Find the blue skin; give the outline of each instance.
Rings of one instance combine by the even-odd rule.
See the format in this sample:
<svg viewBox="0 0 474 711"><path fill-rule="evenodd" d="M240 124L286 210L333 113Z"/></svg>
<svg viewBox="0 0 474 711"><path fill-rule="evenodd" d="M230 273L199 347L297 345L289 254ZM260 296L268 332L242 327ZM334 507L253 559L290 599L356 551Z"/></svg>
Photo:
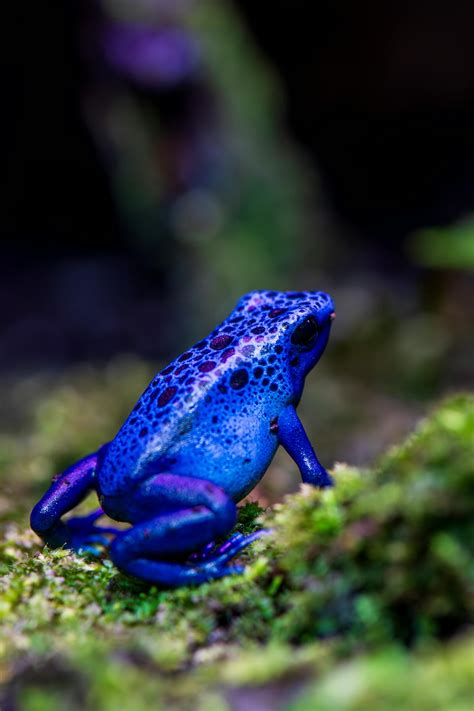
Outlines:
<svg viewBox="0 0 474 711"><path fill-rule="evenodd" d="M97 545L110 543L110 555L115 564L126 573L165 587L176 587L242 572L242 567L228 565L229 560L265 531L245 536L237 533L216 549L214 540L227 534L236 523L236 504L260 482L280 443L299 466L303 481L318 487L332 486L332 479L319 462L296 412L306 376L322 355L328 341L335 305L324 292L282 292L256 291L242 297L232 314L206 338L177 358L154 378L113 440L60 474L31 513L31 527L51 547L65 546L80 551L97 552ZM102 507L89 516L62 521L60 517L79 503L94 488ZM94 525L103 512L115 520L129 522L133 526L125 531Z"/></svg>

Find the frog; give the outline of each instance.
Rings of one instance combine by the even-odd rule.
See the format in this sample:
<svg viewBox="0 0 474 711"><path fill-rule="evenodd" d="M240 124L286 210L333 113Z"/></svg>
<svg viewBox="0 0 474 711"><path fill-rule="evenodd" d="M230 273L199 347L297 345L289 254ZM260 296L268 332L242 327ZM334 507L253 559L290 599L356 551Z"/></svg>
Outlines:
<svg viewBox="0 0 474 711"><path fill-rule="evenodd" d="M50 548L65 547L83 553L102 554L106 545L112 561L121 572L166 589L195 584L242 572L245 568L232 560L255 540L268 533L266 529L229 535L236 525L237 504L253 490L263 476L280 444L299 467L303 482L322 489L333 486L333 479L318 459L296 410L303 393L305 378L320 359L326 347L335 313L333 299L323 291L255 291L243 295L230 315L207 336L166 365L152 380L113 439L53 478L50 488L31 511L31 527ZM63 520L63 516L81 502L91 491L95 491L101 507L87 515ZM103 514L116 521L130 524L126 529L97 525Z"/></svg>

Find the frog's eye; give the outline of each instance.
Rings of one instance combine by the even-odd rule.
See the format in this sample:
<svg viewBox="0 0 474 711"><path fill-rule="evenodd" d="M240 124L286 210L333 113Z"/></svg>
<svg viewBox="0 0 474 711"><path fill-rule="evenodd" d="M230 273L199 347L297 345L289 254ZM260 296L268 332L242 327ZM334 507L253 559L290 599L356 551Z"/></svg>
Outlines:
<svg viewBox="0 0 474 711"><path fill-rule="evenodd" d="M291 338L291 344L302 347L308 347L312 345L318 336L318 326L315 318L311 316L300 323L294 331Z"/></svg>

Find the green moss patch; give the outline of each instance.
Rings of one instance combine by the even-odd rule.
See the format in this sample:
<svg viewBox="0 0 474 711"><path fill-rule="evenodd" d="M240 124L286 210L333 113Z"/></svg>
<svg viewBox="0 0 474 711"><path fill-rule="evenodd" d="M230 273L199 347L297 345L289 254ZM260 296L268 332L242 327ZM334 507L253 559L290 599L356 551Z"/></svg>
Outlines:
<svg viewBox="0 0 474 711"><path fill-rule="evenodd" d="M3 477L7 484L23 490L23 499L13 503L0 543L0 671L5 697L27 709L62 708L80 702L82 708L194 708L232 708L244 698L266 698L270 708L421 708L464 708L468 688L473 691L472 667L466 663L473 646L467 637L474 610L474 396L461 394L442 403L406 441L383 457L376 468L364 471L339 464L333 471L337 486L321 492L305 486L266 513L254 502L241 507L238 528L247 532L264 525L275 532L256 543L241 556L247 567L246 574L175 591L161 590L119 573L107 559L82 558L66 550L49 551L28 529L24 514L35 497L24 476L13 482L14 455L4 456ZM35 467L35 442L40 461L56 462L34 420L26 449L18 459ZM51 428L58 400L42 411Z"/></svg>

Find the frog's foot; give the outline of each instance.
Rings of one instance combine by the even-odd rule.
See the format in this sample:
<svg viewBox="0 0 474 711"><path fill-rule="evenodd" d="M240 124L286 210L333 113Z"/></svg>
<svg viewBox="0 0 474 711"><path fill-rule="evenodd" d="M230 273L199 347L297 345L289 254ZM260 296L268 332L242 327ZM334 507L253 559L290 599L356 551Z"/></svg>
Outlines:
<svg viewBox="0 0 474 711"><path fill-rule="evenodd" d="M213 560L222 562L232 558L255 541L265 536L273 534L273 529L262 529L249 534L234 534L216 550L217 558L213 558Z"/></svg>
<svg viewBox="0 0 474 711"><path fill-rule="evenodd" d="M272 533L272 529L262 529L247 535L238 532L229 537L226 541L216 548L213 541L200 551L192 554L188 557L188 562L193 563L200 561L212 563L224 563L230 560L238 553L256 540L264 536Z"/></svg>
<svg viewBox="0 0 474 711"><path fill-rule="evenodd" d="M188 557L186 562L193 563L204 561L208 560L212 555L215 550L216 546L216 541L212 541L205 545L201 550L194 552Z"/></svg>
<svg viewBox="0 0 474 711"><path fill-rule="evenodd" d="M130 510L138 511L141 516L131 528L118 534L110 546L110 554L114 563L125 572L152 583L167 587L178 587L182 585L197 584L231 574L243 573L243 567L226 565L230 558L258 536L245 536L237 535L216 550L213 541L227 534L236 523L236 506L224 491L209 481L164 473L152 477L144 482L123 501L123 513L117 510L117 499L112 502L117 519L126 514L130 522ZM157 513L144 520L142 512L150 512L156 504ZM164 501L169 501L173 508L169 511L163 510ZM189 559L190 553L201 550L201 554ZM104 504L106 511L109 503L105 496Z"/></svg>
<svg viewBox="0 0 474 711"><path fill-rule="evenodd" d="M103 513L101 509L86 517L70 519L67 523L61 517L82 501L89 491L95 489L94 476L97 463L97 453L93 453L73 465L59 476L55 477L49 489L32 510L30 521L32 528L50 548L56 548L64 546L78 550L92 543L99 543L98 539L90 540L90 536L104 535L105 531L101 532L93 524Z"/></svg>
<svg viewBox="0 0 474 711"><path fill-rule="evenodd" d="M100 508L87 516L71 518L64 523L68 534L68 539L65 546L81 554L88 554L98 556L102 553L101 547L110 545L110 534L116 535L120 530L110 527L104 527L96 526L95 522L104 515L104 511Z"/></svg>
<svg viewBox="0 0 474 711"><path fill-rule="evenodd" d="M210 539L223 534L222 530L216 530L215 514L203 506L196 506L191 509L186 509L167 514L163 514L151 520L138 524L118 535L111 545L110 551L111 557L115 564L124 571L141 579L167 587L178 587L183 585L196 584L228 575L242 573L243 567L226 565L229 556L207 560L192 560L187 562L176 562L193 539L197 544L204 544L202 537L207 535ZM227 513L230 528L234 522L230 519L231 511Z"/></svg>

